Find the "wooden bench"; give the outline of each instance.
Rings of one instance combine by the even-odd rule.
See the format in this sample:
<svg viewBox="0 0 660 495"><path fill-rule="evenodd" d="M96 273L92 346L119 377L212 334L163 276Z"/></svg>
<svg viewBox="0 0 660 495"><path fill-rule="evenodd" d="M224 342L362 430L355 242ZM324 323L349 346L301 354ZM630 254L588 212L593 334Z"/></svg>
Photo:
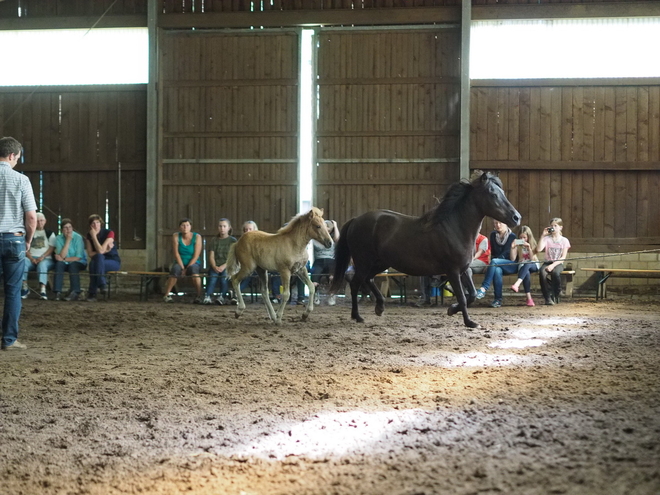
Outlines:
<svg viewBox="0 0 660 495"><path fill-rule="evenodd" d="M168 277L170 273L166 272L140 271L110 271L106 273L108 285L108 298L111 291L111 282L114 276L116 282L118 277L128 276L139 277L140 283L140 290L139 295L140 301L148 301L148 293L149 285L162 277Z"/></svg>
<svg viewBox="0 0 660 495"><path fill-rule="evenodd" d="M602 268L582 268L583 271L592 272L596 273L598 280L598 285L596 293L596 300L606 298L606 282L611 277L638 278L660 278L660 270L638 269L624 269Z"/></svg>
<svg viewBox="0 0 660 495"><path fill-rule="evenodd" d="M406 280L408 275L403 273L386 271L378 274L374 277L374 281L377 285L379 282L378 288L385 299L391 294L390 287L390 281L393 281L399 290L399 299L401 304L407 304L407 291ZM345 298L350 301L351 295L350 283L346 283L345 292Z"/></svg>

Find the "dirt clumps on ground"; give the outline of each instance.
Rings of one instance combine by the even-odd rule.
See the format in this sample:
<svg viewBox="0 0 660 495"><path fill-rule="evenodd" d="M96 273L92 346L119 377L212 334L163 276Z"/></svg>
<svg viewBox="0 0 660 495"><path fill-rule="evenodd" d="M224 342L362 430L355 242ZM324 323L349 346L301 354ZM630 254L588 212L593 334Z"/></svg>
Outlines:
<svg viewBox="0 0 660 495"><path fill-rule="evenodd" d="M317 307L306 322L301 321L302 306L287 306L281 327L268 322L263 304L249 304L242 318L234 319L234 308L115 299L96 303L24 300L20 339L29 349L0 353L3 375L0 386L0 492L4 494L378 494L660 494L660 305L653 303L575 301L529 308L517 297L496 310L479 303L470 314L483 327L472 331L463 326L461 316L447 317L445 307L415 308L388 302L384 316L377 318L370 303L361 306L364 324L352 323L348 303Z"/></svg>

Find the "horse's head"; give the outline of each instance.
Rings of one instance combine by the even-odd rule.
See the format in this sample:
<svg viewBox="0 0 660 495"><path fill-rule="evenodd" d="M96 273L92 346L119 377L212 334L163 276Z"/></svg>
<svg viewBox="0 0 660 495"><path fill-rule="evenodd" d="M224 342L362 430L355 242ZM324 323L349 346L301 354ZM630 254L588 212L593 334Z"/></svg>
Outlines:
<svg viewBox="0 0 660 495"><path fill-rule="evenodd" d="M483 173L473 180L472 184L475 188L475 192L474 199L480 208L484 216L488 216L506 224L511 228L518 226L521 221L521 215L509 201L504 193L502 181L496 176L490 173Z"/></svg>
<svg viewBox="0 0 660 495"><path fill-rule="evenodd" d="M327 248L331 247L333 245L333 241L329 233L323 217L323 209L312 207L310 211L306 214L308 221L308 232L311 239L314 239L321 243Z"/></svg>

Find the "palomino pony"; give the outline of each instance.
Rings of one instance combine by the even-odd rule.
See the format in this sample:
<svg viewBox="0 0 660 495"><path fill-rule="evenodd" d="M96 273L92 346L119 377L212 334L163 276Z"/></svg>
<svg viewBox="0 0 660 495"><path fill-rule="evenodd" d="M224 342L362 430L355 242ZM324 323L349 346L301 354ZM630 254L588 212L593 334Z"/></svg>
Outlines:
<svg viewBox="0 0 660 495"><path fill-rule="evenodd" d="M313 207L308 213L298 215L276 233L272 234L260 231L247 232L235 243L231 246L227 260L227 271L238 299L238 304L235 315L238 319L245 309L245 304L240 289L240 282L256 269L261 282L262 297L266 305L269 316L276 324L281 324L283 313L290 296L290 281L292 273L296 275L308 286L310 294L309 300L302 318L306 319L313 308L313 304L315 288L309 277L306 266L308 260L307 245L313 238L328 248L334 244L323 219L323 210ZM278 271L281 277L283 288L281 303L276 315L268 295L268 271Z"/></svg>
<svg viewBox="0 0 660 495"><path fill-rule="evenodd" d="M416 276L446 274L451 284L458 301L448 309L449 316L462 311L465 326L474 328L479 326L468 317L467 306L475 300L476 292L471 277L464 276L474 255L476 237L484 217L489 216L512 227L519 225L522 216L506 198L500 179L493 175L479 172L471 182L461 181L451 186L440 203L420 217L412 217L388 210L371 211L350 220L342 227L339 240L335 249L336 266L331 291L338 291L344 280L346 271L352 258L356 273L350 283L352 296L352 318L359 322L363 322L358 310L357 296L360 287L365 281L376 298L375 314L380 315L384 312L384 299L373 280L375 275L391 267L403 273ZM469 295L467 301L464 293L462 279L467 286Z"/></svg>

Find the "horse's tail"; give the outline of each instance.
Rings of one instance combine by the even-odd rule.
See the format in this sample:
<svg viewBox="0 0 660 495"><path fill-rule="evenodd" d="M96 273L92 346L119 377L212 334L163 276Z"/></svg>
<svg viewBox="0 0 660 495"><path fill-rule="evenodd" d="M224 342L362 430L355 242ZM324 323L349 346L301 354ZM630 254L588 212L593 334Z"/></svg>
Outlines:
<svg viewBox="0 0 660 495"><path fill-rule="evenodd" d="M237 274L240 270L241 266L236 258L235 251L235 247L237 243L232 243L228 254L227 259L226 267L227 273L230 278Z"/></svg>
<svg viewBox="0 0 660 495"><path fill-rule="evenodd" d="M348 230L353 219L344 224L340 232L339 240L335 245L335 266L332 283L329 291L334 294L340 290L344 283L346 271L350 265L351 257L348 241Z"/></svg>

